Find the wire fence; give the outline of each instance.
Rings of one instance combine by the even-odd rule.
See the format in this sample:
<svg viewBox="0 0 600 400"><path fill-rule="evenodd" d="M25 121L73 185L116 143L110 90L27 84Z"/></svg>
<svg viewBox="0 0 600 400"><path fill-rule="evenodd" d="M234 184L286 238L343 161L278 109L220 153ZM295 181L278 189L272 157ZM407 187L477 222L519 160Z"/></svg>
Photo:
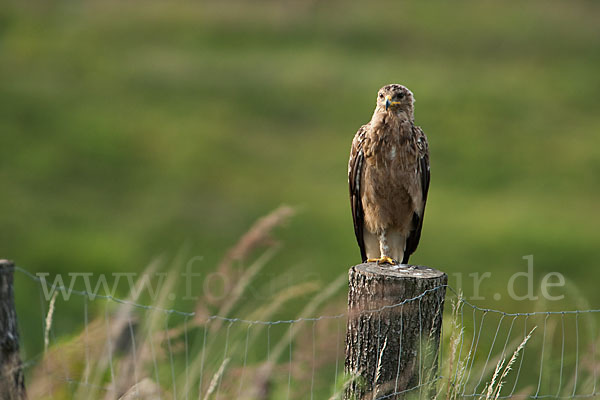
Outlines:
<svg viewBox="0 0 600 400"><path fill-rule="evenodd" d="M138 398L186 399L342 399L345 387L352 378L344 374L344 362L347 313L278 320L243 319L219 315L206 315L163 307L164 301L158 301L156 306L141 304L131 300L70 289L75 296L64 299L57 293L68 288L55 286L50 299L44 296L40 277L20 267L15 267L16 280L26 279L36 285L40 300L39 312L29 303L21 308L18 304L22 340L35 345L24 348L22 367L27 373L27 389L31 398L123 399ZM462 298L453 288L446 286L447 295L438 368L433 376L423 369L418 386L393 394L392 399L403 393L418 399L423 387L435 387L439 398L490 399L500 398L565 399L600 397L598 389L598 321L600 313L599 309L519 313L511 313L479 307ZM367 312L377 314L389 309L419 303L423 295ZM77 315L60 316L67 302ZM382 344L381 353L388 351Z"/></svg>

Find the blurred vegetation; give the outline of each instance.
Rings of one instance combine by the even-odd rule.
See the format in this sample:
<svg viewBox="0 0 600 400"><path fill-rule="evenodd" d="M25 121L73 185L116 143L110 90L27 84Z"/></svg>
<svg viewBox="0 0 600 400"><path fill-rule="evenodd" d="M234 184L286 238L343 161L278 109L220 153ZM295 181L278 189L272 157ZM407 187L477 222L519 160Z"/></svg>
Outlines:
<svg viewBox="0 0 600 400"><path fill-rule="evenodd" d="M172 2L62 1L4 2L0 9L0 170L3 185L0 254L33 272L139 272L158 255L171 259L185 245L188 254L204 257L194 268L209 272L256 218L285 203L298 207L299 214L280 235L285 246L261 273L262 281L331 281L359 261L347 198L347 161L351 140L358 127L370 119L377 89L390 82L404 83L416 94L416 120L428 135L431 149L432 181L421 244L411 261L448 271L451 284L463 287L467 299L473 292L471 273L492 272L479 291L490 306L518 312L536 307L533 303L508 301L506 283L510 274L526 270L525 255L534 254L535 289L546 272L561 271L574 289L552 292L568 295L564 302L546 302L545 309L570 308L570 292L598 306L597 277L600 176L600 46L599 3L581 0L517 2L466 1L444 2L277 2ZM17 302L27 309L32 294L17 290ZM38 331L39 320L22 324ZM526 291L525 281L519 281L518 293ZM265 287L261 302L273 294ZM453 274L463 273L461 286ZM203 291L200 278L194 291Z"/></svg>

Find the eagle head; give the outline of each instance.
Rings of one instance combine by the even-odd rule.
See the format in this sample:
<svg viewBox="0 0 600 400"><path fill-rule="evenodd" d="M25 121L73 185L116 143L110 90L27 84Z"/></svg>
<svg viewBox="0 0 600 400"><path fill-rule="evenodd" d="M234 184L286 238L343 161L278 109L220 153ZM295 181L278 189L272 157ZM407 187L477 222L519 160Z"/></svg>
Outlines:
<svg viewBox="0 0 600 400"><path fill-rule="evenodd" d="M397 115L404 114L411 120L414 120L414 97L411 91L403 85L395 84L390 84L383 87L378 91L377 102L377 111L382 112L389 112Z"/></svg>

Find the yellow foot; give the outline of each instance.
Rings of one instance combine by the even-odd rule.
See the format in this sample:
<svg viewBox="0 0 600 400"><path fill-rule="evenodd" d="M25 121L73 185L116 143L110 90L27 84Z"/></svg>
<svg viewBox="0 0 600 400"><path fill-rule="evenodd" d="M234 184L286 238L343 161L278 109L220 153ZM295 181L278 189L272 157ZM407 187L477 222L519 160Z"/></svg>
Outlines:
<svg viewBox="0 0 600 400"><path fill-rule="evenodd" d="M378 261L378 264L388 264L395 265L399 263L395 260L387 256L383 256L385 257L381 257Z"/></svg>
<svg viewBox="0 0 600 400"><path fill-rule="evenodd" d="M385 257L377 258L371 258L366 261L369 262L374 262L381 265L382 264L386 264L395 265L399 264L398 261L395 260L387 256L383 256Z"/></svg>

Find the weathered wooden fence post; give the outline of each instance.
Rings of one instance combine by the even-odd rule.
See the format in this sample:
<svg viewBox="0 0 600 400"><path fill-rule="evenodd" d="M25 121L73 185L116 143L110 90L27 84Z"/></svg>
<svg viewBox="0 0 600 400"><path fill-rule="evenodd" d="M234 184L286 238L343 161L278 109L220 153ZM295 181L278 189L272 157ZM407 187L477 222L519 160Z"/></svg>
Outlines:
<svg viewBox="0 0 600 400"><path fill-rule="evenodd" d="M27 398L24 383L24 379L19 352L19 337L16 312L14 301L13 280L14 264L7 260L0 260L0 400L22 400Z"/></svg>
<svg viewBox="0 0 600 400"><path fill-rule="evenodd" d="M421 266L410 266L394 267L367 263L352 267L349 271L349 289L348 300L349 314L347 328L345 368L347 373L355 377L349 384L345 394L346 398L359 400L419 398L430 399L436 375L447 275L439 271Z"/></svg>

